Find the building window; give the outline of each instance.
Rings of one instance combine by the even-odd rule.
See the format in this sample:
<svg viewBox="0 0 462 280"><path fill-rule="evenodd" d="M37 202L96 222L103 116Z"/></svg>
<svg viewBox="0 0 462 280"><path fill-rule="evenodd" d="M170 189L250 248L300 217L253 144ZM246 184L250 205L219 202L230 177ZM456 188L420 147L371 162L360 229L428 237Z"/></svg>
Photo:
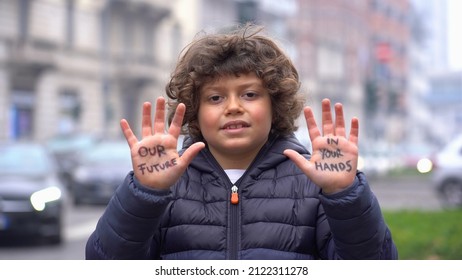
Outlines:
<svg viewBox="0 0 462 280"><path fill-rule="evenodd" d="M122 29L122 35L123 52L123 56L125 60L126 60L130 59L133 51L132 48L133 44L136 44L135 37L135 29L134 22L135 20L133 14L127 10L121 10L121 14L120 15L121 19L123 22L121 27Z"/></svg>
<svg viewBox="0 0 462 280"><path fill-rule="evenodd" d="M171 54L172 60L175 60L178 55L181 51L182 45L182 37L180 25L177 23L176 22L172 29L172 49L171 47L172 52Z"/></svg>
<svg viewBox="0 0 462 280"><path fill-rule="evenodd" d="M65 37L65 41L68 48L72 48L74 44L74 15L75 9L74 4L74 0L67 0L66 5L66 18Z"/></svg>
<svg viewBox="0 0 462 280"><path fill-rule="evenodd" d="M18 16L19 23L18 21L19 29L19 36L21 40L25 40L28 38L29 34L29 25L30 5L30 0L20 0L19 3L19 18Z"/></svg>
<svg viewBox="0 0 462 280"><path fill-rule="evenodd" d="M344 67L344 62L342 53L340 51L330 47L319 46L317 52L317 73L320 78L339 79L343 79L345 74Z"/></svg>
<svg viewBox="0 0 462 280"><path fill-rule="evenodd" d="M10 122L10 137L13 139L29 139L33 137L34 133L34 109L36 101L35 95L33 91L23 90L13 90L11 93Z"/></svg>
<svg viewBox="0 0 462 280"><path fill-rule="evenodd" d="M255 22L257 18L257 2L253 0L249 0L245 1L238 1L237 4L238 15L238 19L240 23Z"/></svg>
<svg viewBox="0 0 462 280"><path fill-rule="evenodd" d="M81 117L81 102L78 95L77 91L73 89L64 89L60 91L59 100L59 113L58 134L65 134L75 132L76 128L80 121Z"/></svg>
<svg viewBox="0 0 462 280"><path fill-rule="evenodd" d="M144 23L144 49L143 47L144 56L149 60L147 61L152 61L153 59L153 54L155 53L154 44L154 35L155 25L154 21L148 18L145 18Z"/></svg>

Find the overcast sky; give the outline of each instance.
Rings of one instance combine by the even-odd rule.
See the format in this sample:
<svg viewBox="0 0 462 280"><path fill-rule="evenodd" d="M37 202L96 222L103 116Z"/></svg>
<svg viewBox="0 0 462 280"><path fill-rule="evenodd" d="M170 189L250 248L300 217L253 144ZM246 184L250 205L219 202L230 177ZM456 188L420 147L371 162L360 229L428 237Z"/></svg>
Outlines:
<svg viewBox="0 0 462 280"><path fill-rule="evenodd" d="M449 62L449 66L454 70L462 70L462 0L448 0L448 27L449 47L448 54Z"/></svg>

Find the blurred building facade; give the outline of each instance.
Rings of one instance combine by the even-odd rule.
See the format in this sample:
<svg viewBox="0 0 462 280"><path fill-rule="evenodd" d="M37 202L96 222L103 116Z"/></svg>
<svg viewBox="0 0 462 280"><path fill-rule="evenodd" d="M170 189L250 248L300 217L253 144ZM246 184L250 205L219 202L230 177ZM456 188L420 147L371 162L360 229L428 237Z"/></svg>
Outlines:
<svg viewBox="0 0 462 280"><path fill-rule="evenodd" d="M438 74L433 74L429 79L429 84L430 84L426 100L427 105L432 115L432 119L430 125L431 139L438 141L437 144L443 145L449 142L457 136L462 134L462 71L450 71Z"/></svg>
<svg viewBox="0 0 462 280"><path fill-rule="evenodd" d="M448 14L449 2L445 0L428 0L424 1L412 0L413 10L411 56L412 68L409 73L411 84L409 99L411 100L408 121L409 132L408 141L415 143L424 143L435 148L440 147L462 132L462 72L450 68L448 53Z"/></svg>
<svg viewBox="0 0 462 280"><path fill-rule="evenodd" d="M328 0L324 1L314 0L298 0L298 12L291 24L297 28L294 34L298 50L296 62L298 67L304 88L308 95L307 103L314 108L320 118L320 101L324 98L330 98L333 103L340 102L344 104L346 119L356 116L362 119L364 115L364 92L363 85L366 75L369 48L368 47L367 1L350 1Z"/></svg>
<svg viewBox="0 0 462 280"><path fill-rule="evenodd" d="M311 96L310 103L316 103L326 96L335 102L342 102L345 106L347 117L358 116L361 120L361 135L363 143L375 143L380 142L395 143L401 141L406 137L403 119L405 118L407 109L406 98L408 91L409 52L410 32L409 18L410 6L408 0L358 0L354 1L332 0L298 0L298 15L293 24L299 27L296 32L299 69Z"/></svg>
<svg viewBox="0 0 462 280"><path fill-rule="evenodd" d="M118 123L121 118L126 118L131 122L139 120L139 107L144 100L153 100L153 95L163 93L164 81L160 82L170 63L170 54L160 53L162 46L175 39L174 25L168 21L174 1L150 0L125 1L119 0L0 0L0 139L17 139L28 138L36 140L44 140L58 134L76 132L80 133L101 134L111 137L119 134Z"/></svg>
<svg viewBox="0 0 462 280"><path fill-rule="evenodd" d="M422 50L426 48L426 43L429 32L425 23L434 21L434 17L430 16L428 10L420 6L425 3L428 8L429 1L424 1L412 0L413 7L411 17L411 32L410 55L409 90L408 102L409 106L407 122L408 132L408 138L409 142L416 143L421 146L428 142L429 132L428 124L432 122L432 117L426 103L427 95L429 86L428 79L428 72L429 58L434 57L431 61L442 63L442 61L437 59L436 54L442 53L438 49L430 52L434 54L433 56ZM438 2L442 3L445 1L436 1L430 0L430 2Z"/></svg>
<svg viewBox="0 0 462 280"><path fill-rule="evenodd" d="M167 1L155 0L0 0L0 139L31 139L39 141L46 140L56 135L70 133L96 134L107 137L120 136L118 121L125 117L138 131L143 101L154 101L157 96L164 94L165 83L181 50L199 31L221 27L229 27L243 22L260 20L282 38L287 38L286 21L295 11L295 0L272 1L178 0Z"/></svg>
<svg viewBox="0 0 462 280"><path fill-rule="evenodd" d="M164 85L181 50L200 32L251 21L267 26L266 30L280 42L294 61L300 73L303 91L307 96L307 101L320 113L320 100L325 97L345 104L347 119L357 116L363 119L361 129L362 139L373 141L381 140L400 141L405 137L403 122L409 105L406 100L408 89L409 53L408 48L410 37L408 15L411 8L407 0L232 0L0 0L0 139L17 139L27 137L38 140L44 140L60 133L76 132L120 136L118 121L124 117L138 129L142 101L154 101L156 96L164 94Z"/></svg>
<svg viewBox="0 0 462 280"><path fill-rule="evenodd" d="M405 141L407 128L406 121L411 106L408 102L409 90L408 74L410 70L410 57L409 46L411 41L410 24L411 5L409 1L397 0L384 1L380 0L370 0L368 6L369 46L371 52L369 56L369 66L367 70L365 89L366 98L365 103L367 118L370 122L368 127L372 133L372 139L384 139L389 143L395 144Z"/></svg>

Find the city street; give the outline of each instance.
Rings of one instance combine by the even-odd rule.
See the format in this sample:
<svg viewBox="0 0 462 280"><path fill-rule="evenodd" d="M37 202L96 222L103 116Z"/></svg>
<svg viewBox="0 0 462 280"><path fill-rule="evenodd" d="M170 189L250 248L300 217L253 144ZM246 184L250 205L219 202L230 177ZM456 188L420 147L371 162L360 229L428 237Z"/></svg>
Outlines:
<svg viewBox="0 0 462 280"><path fill-rule="evenodd" d="M65 234L65 240L62 245L54 246L37 244L27 245L16 244L16 246L0 245L0 259L20 260L25 259L32 260L37 259L52 260L56 259L73 260L84 259L84 252L86 241L88 236L93 230L99 217L104 209L104 207L98 206L80 206L78 207L70 206L67 210L67 216ZM429 180L427 177L423 176L424 177L376 179L369 179L372 189L378 198L383 210L413 209L430 210L435 210L441 207Z"/></svg>
<svg viewBox="0 0 462 280"><path fill-rule="evenodd" d="M430 210L437 210L442 208L442 204L438 198L435 188L431 182L431 177L423 175L419 176L416 176L400 178L380 178L376 179L372 178L369 180L371 188L376 195L380 203L383 210L396 210L407 209Z"/></svg>
<svg viewBox="0 0 462 280"><path fill-rule="evenodd" d="M81 206L75 207L71 205L66 209L66 217L63 243L60 245L36 244L23 244L15 241L15 245L10 245L0 244L0 260L20 260L24 259L29 260L41 259L48 260L60 259L67 260L71 260L84 259L85 253L84 253L86 241L89 235L94 229L98 219L104 210L104 206Z"/></svg>

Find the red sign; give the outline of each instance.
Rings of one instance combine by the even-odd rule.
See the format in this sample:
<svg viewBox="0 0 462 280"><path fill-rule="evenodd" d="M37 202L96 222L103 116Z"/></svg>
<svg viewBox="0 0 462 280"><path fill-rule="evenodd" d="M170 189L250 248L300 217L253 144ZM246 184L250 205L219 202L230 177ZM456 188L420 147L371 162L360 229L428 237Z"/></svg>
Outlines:
<svg viewBox="0 0 462 280"><path fill-rule="evenodd" d="M392 59L393 53L392 55L392 50L389 44L387 43L378 43L380 44L376 45L375 51L375 55L378 60L384 63L388 62Z"/></svg>

